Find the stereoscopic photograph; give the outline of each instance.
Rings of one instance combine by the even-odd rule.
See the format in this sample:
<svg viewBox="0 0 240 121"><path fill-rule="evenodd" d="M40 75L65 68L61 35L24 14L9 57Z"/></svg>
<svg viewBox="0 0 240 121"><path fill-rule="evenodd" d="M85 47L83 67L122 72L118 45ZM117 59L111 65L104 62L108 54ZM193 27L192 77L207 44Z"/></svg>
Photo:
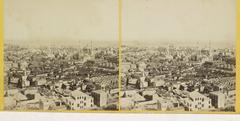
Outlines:
<svg viewBox="0 0 240 121"><path fill-rule="evenodd" d="M203 113L220 113L224 112L231 113L238 112L237 104L236 63L237 10L236 0L4 0L4 53L3 57L4 75L4 111L54 111L59 112L70 111L74 112L108 111L123 112L127 113L140 112Z"/></svg>
<svg viewBox="0 0 240 121"><path fill-rule="evenodd" d="M234 0L123 0L123 13L122 18L123 33L122 52L121 91L121 110L140 111L146 112L149 111L196 112L235 112L236 96L236 57L236 1Z"/></svg>
<svg viewBox="0 0 240 121"><path fill-rule="evenodd" d="M46 111L51 110L55 111L80 110L108 110L113 111L118 110L119 97L118 80L119 67L117 29L118 24L117 5L117 1L113 0L23 0L4 0L4 110L37 110Z"/></svg>

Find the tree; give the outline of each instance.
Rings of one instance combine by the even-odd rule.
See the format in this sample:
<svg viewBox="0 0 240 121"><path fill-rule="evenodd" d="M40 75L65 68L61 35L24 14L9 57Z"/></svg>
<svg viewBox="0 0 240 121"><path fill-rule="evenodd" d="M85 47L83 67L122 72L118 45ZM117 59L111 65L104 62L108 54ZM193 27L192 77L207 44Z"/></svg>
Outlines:
<svg viewBox="0 0 240 121"><path fill-rule="evenodd" d="M179 90L184 90L184 86L180 85Z"/></svg>
<svg viewBox="0 0 240 121"><path fill-rule="evenodd" d="M65 90L67 87L65 84L62 84L61 89Z"/></svg>
<svg viewBox="0 0 240 121"><path fill-rule="evenodd" d="M92 92L94 88L94 85L92 84L88 84L86 88L87 93L88 92Z"/></svg>
<svg viewBox="0 0 240 121"><path fill-rule="evenodd" d="M72 90L72 91L77 89L77 85L75 84L71 84L70 86L70 90Z"/></svg>
<svg viewBox="0 0 240 121"><path fill-rule="evenodd" d="M191 92L194 91L194 86L191 85L190 87L189 85L187 91Z"/></svg>

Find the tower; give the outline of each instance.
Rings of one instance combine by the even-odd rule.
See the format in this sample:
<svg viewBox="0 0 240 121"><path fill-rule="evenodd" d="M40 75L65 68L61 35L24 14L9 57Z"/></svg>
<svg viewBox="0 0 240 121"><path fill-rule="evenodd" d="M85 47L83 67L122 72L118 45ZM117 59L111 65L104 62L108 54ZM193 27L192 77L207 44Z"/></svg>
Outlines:
<svg viewBox="0 0 240 121"><path fill-rule="evenodd" d="M90 53L92 57L93 55L93 44L91 39L91 52Z"/></svg>
<svg viewBox="0 0 240 121"><path fill-rule="evenodd" d="M196 45L197 54L201 55L202 54L201 51L199 41L198 42L197 40Z"/></svg>
<svg viewBox="0 0 240 121"><path fill-rule="evenodd" d="M212 62L213 58L213 57L211 45L211 40L209 40L209 58Z"/></svg>
<svg viewBox="0 0 240 121"><path fill-rule="evenodd" d="M211 51L211 40L209 40L209 46L208 44L209 50L210 53Z"/></svg>

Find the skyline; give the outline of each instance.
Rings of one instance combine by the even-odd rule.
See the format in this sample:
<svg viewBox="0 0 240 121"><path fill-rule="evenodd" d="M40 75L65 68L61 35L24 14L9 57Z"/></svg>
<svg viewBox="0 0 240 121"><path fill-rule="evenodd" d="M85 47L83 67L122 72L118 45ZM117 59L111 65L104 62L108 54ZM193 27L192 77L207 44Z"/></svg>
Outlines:
<svg viewBox="0 0 240 121"><path fill-rule="evenodd" d="M231 48L236 48L236 42L232 43L226 42L213 42L210 40L206 42L202 42L199 40L190 41L184 40L173 40L169 41L165 40L151 40L145 41L135 40L133 41L123 41L123 45L133 46L142 47L162 47L166 46L173 45L181 47L196 47L205 48L209 48L210 45L212 49L213 48L216 49Z"/></svg>
<svg viewBox="0 0 240 121"><path fill-rule="evenodd" d="M93 41L87 40L89 41L84 41L72 40L72 42L70 43L66 43L66 40L64 43L64 40L52 41L45 40L45 42L40 43L36 43L29 41L29 43L17 43L13 41L8 41L4 43L7 45L16 45L29 48L30 47L31 49L31 47L35 48L42 47L71 47L75 48L77 47L84 48L82 47L90 46L90 45L92 41L93 47L99 48L97 47L118 47L118 45L117 41L109 41L105 40L103 41L97 40ZM104 42L106 44L101 44ZM46 42L47 41L49 42Z"/></svg>

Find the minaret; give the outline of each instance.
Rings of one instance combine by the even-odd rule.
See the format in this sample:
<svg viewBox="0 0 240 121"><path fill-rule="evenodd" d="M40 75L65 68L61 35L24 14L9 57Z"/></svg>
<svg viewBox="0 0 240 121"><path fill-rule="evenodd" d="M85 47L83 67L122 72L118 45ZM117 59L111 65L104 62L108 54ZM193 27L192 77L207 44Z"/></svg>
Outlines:
<svg viewBox="0 0 240 121"><path fill-rule="evenodd" d="M213 60L212 50L211 45L211 40L209 40L209 54L210 60Z"/></svg>
<svg viewBox="0 0 240 121"><path fill-rule="evenodd" d="M209 40L209 53L211 56L211 48L212 50L211 45L211 40Z"/></svg>
<svg viewBox="0 0 240 121"><path fill-rule="evenodd" d="M201 51L199 41L197 41L196 44L197 54L201 55L202 54Z"/></svg>
<svg viewBox="0 0 240 121"><path fill-rule="evenodd" d="M211 49L211 40L209 40L209 52Z"/></svg>
<svg viewBox="0 0 240 121"><path fill-rule="evenodd" d="M91 44L90 53L91 59L95 59L94 51L93 46L93 41L91 39Z"/></svg>
<svg viewBox="0 0 240 121"><path fill-rule="evenodd" d="M91 42L91 56L93 56L93 50L92 39Z"/></svg>

